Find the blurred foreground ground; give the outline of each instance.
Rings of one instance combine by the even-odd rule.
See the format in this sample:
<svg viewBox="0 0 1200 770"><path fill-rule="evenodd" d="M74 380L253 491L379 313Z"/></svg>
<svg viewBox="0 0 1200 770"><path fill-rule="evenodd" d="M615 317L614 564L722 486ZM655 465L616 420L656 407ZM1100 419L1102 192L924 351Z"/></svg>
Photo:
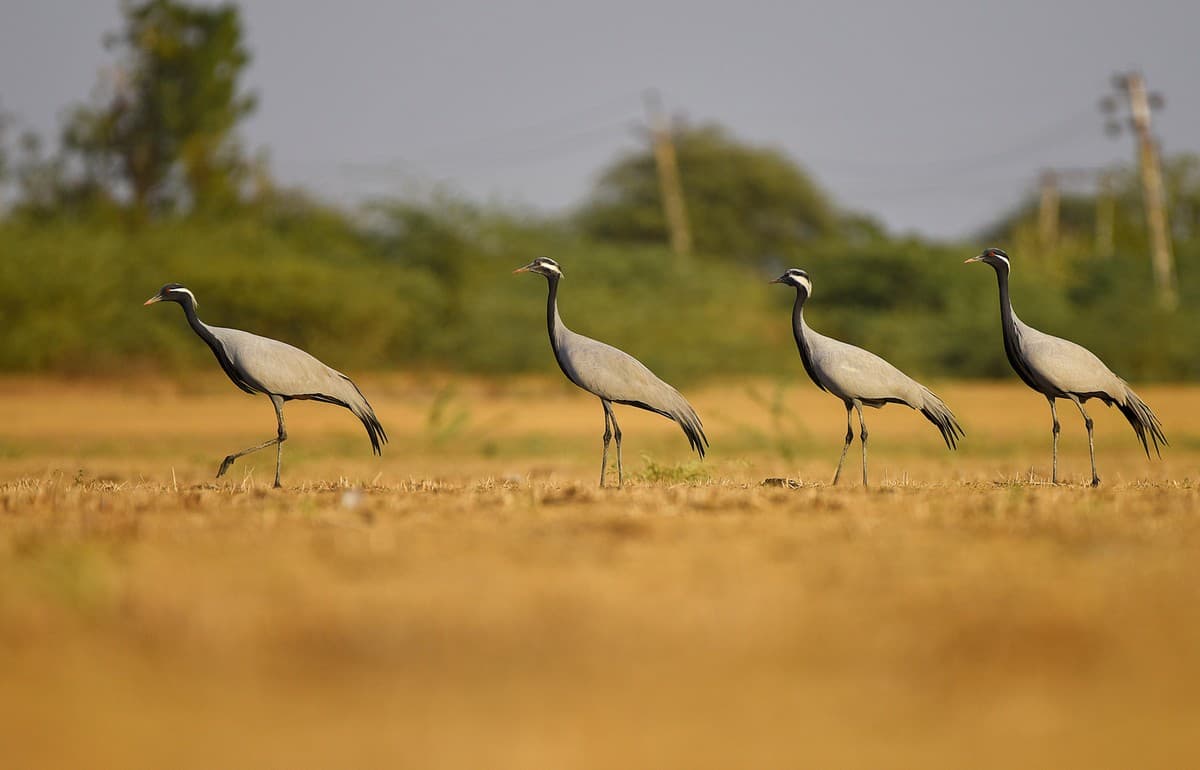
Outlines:
<svg viewBox="0 0 1200 770"><path fill-rule="evenodd" d="M1064 406L1061 469L1071 486L1049 487L1049 413L1043 399L1020 385L935 384L969 433L959 453L944 450L933 426L901 406L870 412L872 491L860 489L857 441L838 489L827 487L845 432L841 404L808 385L743 384L685 389L705 421L714 449L704 464L689 463L683 434L663 419L618 406L631 485L623 490L596 490L603 419L598 401L556 381L366 379L362 384L393 439L379 460L349 412L321 404L289 404L282 491L271 491L272 452L244 458L219 485L211 476L223 455L273 435L270 403L238 393L217 372L188 388L166 383L0 380L0 742L7 767L935 767L1181 767L1196 763L1200 708L1200 413L1200 387L1140 387L1172 441L1162 462L1148 462L1118 412L1094 405L1102 488L1087 489L1087 443L1077 414ZM789 477L799 489L762 488L766 477Z"/></svg>

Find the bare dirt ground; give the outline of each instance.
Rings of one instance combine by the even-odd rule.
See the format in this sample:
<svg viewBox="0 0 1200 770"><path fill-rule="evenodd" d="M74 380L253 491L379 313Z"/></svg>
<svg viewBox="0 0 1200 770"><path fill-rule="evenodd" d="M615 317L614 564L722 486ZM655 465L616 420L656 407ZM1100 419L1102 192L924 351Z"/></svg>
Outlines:
<svg viewBox="0 0 1200 770"><path fill-rule="evenodd" d="M581 767L1184 767L1197 763L1200 722L1200 387L1140 387L1172 440L1161 461L1148 462L1118 412L1094 405L1102 488L1089 489L1086 438L1074 408L1064 406L1061 470L1069 485L1049 486L1050 424L1045 400L1017 384L939 385L969 434L959 452L946 451L932 425L901 406L870 412L872 490L861 489L856 441L839 487L828 487L845 428L840 403L802 382L785 389L767 382L685 389L704 418L714 448L705 463L690 462L683 434L661 418L617 407L625 437L627 488L597 490L602 413L597 401L554 380L487 382L445 378L379 378L362 381L392 439L382 459L371 457L366 435L346 411L320 404L289 404L282 491L271 490L273 452L243 458L219 484L212 476L223 455L273 435L269 402L240 394L214 374L189 387L167 383L0 380L0 745L6 767ZM796 488L763 487L767 477L790 478Z"/></svg>

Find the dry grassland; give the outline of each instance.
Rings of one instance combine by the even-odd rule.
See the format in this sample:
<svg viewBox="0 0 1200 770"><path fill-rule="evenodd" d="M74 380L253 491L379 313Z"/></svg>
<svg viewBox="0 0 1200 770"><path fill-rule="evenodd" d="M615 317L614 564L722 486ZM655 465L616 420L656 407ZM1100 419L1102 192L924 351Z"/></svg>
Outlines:
<svg viewBox="0 0 1200 770"><path fill-rule="evenodd" d="M662 419L619 407L630 486L597 490L602 413L597 402L558 382L379 379L362 382L392 439L382 459L371 457L366 437L347 412L320 404L289 404L282 491L271 491L272 453L244 458L221 485L210 477L223 455L273 434L269 402L240 395L214 373L189 389L166 383L0 380L0 744L4 767L230 768L235 767L701 768L842 767L1188 767L1200 762L1200 387L1143 387L1172 443L1162 462L1148 462L1118 413L1094 406L1102 488L1090 490L1083 425L1065 406L1061 466L1071 485L1048 487L1050 421L1044 399L1016 384L939 386L969 434L959 453L945 451L933 427L899 406L870 412L872 491L860 489L856 442L839 489L827 487L845 430L841 405L804 383L782 390L770 383L689 389L714 445L704 464L689 463L683 435ZM762 487L766 477L789 477L799 488Z"/></svg>

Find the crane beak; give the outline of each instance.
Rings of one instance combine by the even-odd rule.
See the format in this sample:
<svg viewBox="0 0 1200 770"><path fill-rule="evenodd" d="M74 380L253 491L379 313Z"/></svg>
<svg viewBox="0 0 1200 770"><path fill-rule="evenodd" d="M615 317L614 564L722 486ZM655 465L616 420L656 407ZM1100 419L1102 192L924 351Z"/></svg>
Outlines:
<svg viewBox="0 0 1200 770"><path fill-rule="evenodd" d="M513 274L523 273L531 271L533 266L531 262L531 264L512 270Z"/></svg>
<svg viewBox="0 0 1200 770"><path fill-rule="evenodd" d="M782 278L783 277L781 277L770 280L768 283L771 284L777 284L782 283L784 282Z"/></svg>
<svg viewBox="0 0 1200 770"><path fill-rule="evenodd" d="M161 301L162 299L161 295L157 294L150 298L143 303L143 306L148 306Z"/></svg>
<svg viewBox="0 0 1200 770"><path fill-rule="evenodd" d="M983 260L983 255L977 255L977 256L964 260L963 264L967 264L975 262L979 262Z"/></svg>

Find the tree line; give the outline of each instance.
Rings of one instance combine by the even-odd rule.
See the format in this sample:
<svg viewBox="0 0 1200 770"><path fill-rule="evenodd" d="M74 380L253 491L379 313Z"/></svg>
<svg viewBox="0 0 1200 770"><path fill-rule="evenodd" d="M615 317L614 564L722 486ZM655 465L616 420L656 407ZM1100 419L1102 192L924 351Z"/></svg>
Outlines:
<svg viewBox="0 0 1200 770"><path fill-rule="evenodd" d="M0 370L93 372L164 361L183 370L204 357L169 319L141 314L136 299L171 279L195 289L207 318L289 340L345 367L458 369L491 373L544 370L541 300L528 284L504 280L514 255L552 254L564 265L563 313L575 327L628 346L667 376L795 373L785 292L769 292L763 279L790 265L808 268L816 287L810 312L830 332L883 353L897 364L926 375L1007 377L999 342L993 285L956 266L982 244L1005 246L1014 256L1014 300L1023 316L1041 328L1073 334L1120 370L1137 377L1191 378L1199 374L1196 307L1200 284L1192 273L1200 252L1200 157L1170 157L1165 175L1183 302L1173 313L1152 308L1144 217L1133 169L1117 169L1112 188L1112 249L1097 254L1095 233L1102 202L1092 195L1063 196L1055 244L1039 242L1034 197L1000 216L970 245L895 236L871 216L837 205L800 163L780 149L746 143L721 125L676 123L672 134L696 254L682 271L669 249L655 160L649 145L612 160L581 207L558 216L532 216L436 193L417 198L377 200L351 211L327 205L308 192L275 185L266 163L242 144L237 130L259 102L242 83L251 56L237 5L195 5L175 0L123 2L121 29L103 39L113 58L92 97L68 109L55 142L14 133L12 119L0 110L0 189L5 190L0 239Z"/></svg>

